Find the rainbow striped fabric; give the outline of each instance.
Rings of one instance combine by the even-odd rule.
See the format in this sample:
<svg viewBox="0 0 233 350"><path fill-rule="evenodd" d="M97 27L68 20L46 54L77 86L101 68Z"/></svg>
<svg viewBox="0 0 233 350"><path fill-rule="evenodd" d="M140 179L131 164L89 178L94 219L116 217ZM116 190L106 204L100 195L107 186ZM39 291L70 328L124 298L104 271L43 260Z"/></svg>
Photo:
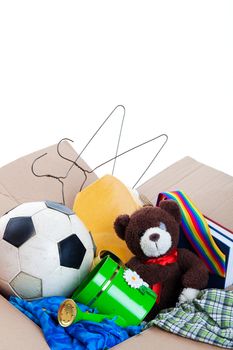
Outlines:
<svg viewBox="0 0 233 350"><path fill-rule="evenodd" d="M171 199L176 201L179 206L181 211L182 217L181 227L186 237L192 246L195 251L204 262L211 273L217 274L222 277L225 277L225 265L226 257L221 251L216 244L210 233L209 227L204 217L198 209L193 203L187 195L182 191L173 191L169 192L163 192L158 195L157 206L161 200Z"/></svg>

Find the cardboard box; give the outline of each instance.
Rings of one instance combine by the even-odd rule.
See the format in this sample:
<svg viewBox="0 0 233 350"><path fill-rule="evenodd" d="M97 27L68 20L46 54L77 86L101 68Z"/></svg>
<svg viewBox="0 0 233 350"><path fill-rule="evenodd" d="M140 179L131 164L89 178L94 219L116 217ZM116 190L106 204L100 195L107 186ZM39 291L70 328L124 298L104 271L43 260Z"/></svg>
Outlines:
<svg viewBox="0 0 233 350"><path fill-rule="evenodd" d="M154 177L138 188L139 192L147 196L155 204L159 192L169 190L182 189L189 195L206 216L212 218L232 230L233 226L232 210L233 206L233 178L221 172L200 163L187 156ZM56 146L46 149L22 158L0 169L0 214L25 201L41 200L48 199L61 202L61 186L59 182L50 178L36 178L31 171L32 160L48 151L47 157L42 158L36 165L37 173L45 173L63 176L71 165L57 155ZM0 350L11 349L39 349L48 349L41 330L25 316L8 303L4 298L0 297L0 308L1 312L0 325L1 340L0 345ZM132 350L143 349L156 349L166 348L191 350L202 349L216 349L216 347L185 339L156 328L151 328L113 348L116 349L128 349ZM72 207L74 198L83 180L83 173L75 166L69 176L64 182L66 205ZM65 143L63 152L71 159L75 159L77 155L70 145ZM86 185L97 179L96 175L92 173L88 178ZM85 162L79 158L79 163L88 168Z"/></svg>
<svg viewBox="0 0 233 350"><path fill-rule="evenodd" d="M48 154L41 158L35 163L34 169L37 175L47 174L57 176L64 176L72 164L60 157L57 153L56 145L54 145L21 158L5 166L0 169L0 215L2 215L9 210L23 202L45 200L45 199L62 202L62 190L61 183L55 179L47 177L36 177L32 172L31 167L34 160L38 157L46 153ZM82 171L78 167L74 166L70 172L68 177L64 181L64 187L65 203L67 206L72 208L75 196L79 190L84 180L84 176ZM63 142L61 149L63 155L70 159L75 160L78 156L77 154L68 142ZM93 173L89 173L85 185L86 186L95 181L98 177ZM82 158L79 158L78 163L83 169L91 170Z"/></svg>
<svg viewBox="0 0 233 350"><path fill-rule="evenodd" d="M185 157L172 165L160 173L149 180L138 188L139 193L144 194L152 203L156 204L157 198L160 192L176 190L183 190L192 200L198 207L201 212L207 217L222 225L232 231L233 229L233 217L232 213L233 207L233 177L213 168L203 164L189 157Z"/></svg>
<svg viewBox="0 0 233 350"><path fill-rule="evenodd" d="M10 349L8 350L15 349L20 350L29 349L48 350L49 348L41 330L37 325L13 306L4 298L0 295L0 339L0 349L3 350Z"/></svg>
<svg viewBox="0 0 233 350"><path fill-rule="evenodd" d="M218 348L214 346L198 342L188 339L182 337L165 331L156 327L153 327L139 334L112 348L114 350L162 350L162 349L166 350L170 349L175 350L208 350L213 349L217 350Z"/></svg>

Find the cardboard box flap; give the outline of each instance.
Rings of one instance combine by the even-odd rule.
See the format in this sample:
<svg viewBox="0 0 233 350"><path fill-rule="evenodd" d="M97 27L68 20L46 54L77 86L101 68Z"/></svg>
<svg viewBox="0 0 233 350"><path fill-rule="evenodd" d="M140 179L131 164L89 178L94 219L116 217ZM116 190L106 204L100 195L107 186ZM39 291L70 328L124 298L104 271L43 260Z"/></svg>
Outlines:
<svg viewBox="0 0 233 350"><path fill-rule="evenodd" d="M48 154L35 163L35 172L39 174L49 174L57 176L64 176L72 164L59 156L57 152L56 145L54 145L21 158L5 166L0 169L0 198L1 200L0 215L2 215L7 211L19 204L23 202L43 200L51 200L59 202L62 202L62 188L61 183L55 179L46 177L36 177L31 170L31 165L36 158L46 153ZM72 208L74 199L76 194L79 190L84 180L84 173L77 167L74 165L68 176L64 181L65 204ZM62 151L65 156L70 159L76 159L78 155L67 141L62 144ZM94 173L90 173L84 186L86 186L97 179L97 177ZM83 169L91 170L87 164L79 157L78 163Z"/></svg>
<svg viewBox="0 0 233 350"><path fill-rule="evenodd" d="M191 198L203 214L229 229L233 231L233 217L232 213L233 203L233 178L230 176L218 170L198 162L190 157L185 157L158 174L139 187L138 191L146 196L151 202L155 204L159 193L164 191L181 190L185 191L187 195Z"/></svg>
<svg viewBox="0 0 233 350"><path fill-rule="evenodd" d="M18 202L14 199L12 195L6 190L4 186L0 183L0 204L1 202L0 211L0 215L4 214L7 211L11 208L16 207Z"/></svg>
<svg viewBox="0 0 233 350"><path fill-rule="evenodd" d="M1 334L0 349L3 350L10 349L8 350L15 349L20 350L31 349L35 350L37 349L44 350L48 350L49 348L41 330L38 326L8 302L4 298L0 296L0 307L1 313L0 322Z"/></svg>
<svg viewBox="0 0 233 350"><path fill-rule="evenodd" d="M146 196L147 195L149 200L149 198L152 184L154 188L155 185L154 180L155 176L156 178L156 182L158 186L158 190L160 187L164 188L168 186L171 186L177 182L188 176L189 176L189 174L194 172L200 168L201 164L190 157L186 157L176 162L161 172L154 176L139 187L138 190L144 189L143 190Z"/></svg>
<svg viewBox="0 0 233 350"><path fill-rule="evenodd" d="M125 350L157 350L166 349L179 350L183 349L184 350L214 350L218 347L207 344L199 342L184 338L180 336L167 332L156 327L152 327L147 330L123 342L112 348L112 349Z"/></svg>

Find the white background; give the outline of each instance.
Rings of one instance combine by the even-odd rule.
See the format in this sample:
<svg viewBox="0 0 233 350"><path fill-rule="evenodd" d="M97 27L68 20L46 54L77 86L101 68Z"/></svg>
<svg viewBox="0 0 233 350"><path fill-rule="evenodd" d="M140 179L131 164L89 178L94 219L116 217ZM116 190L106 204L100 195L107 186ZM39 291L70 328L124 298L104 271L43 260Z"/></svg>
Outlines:
<svg viewBox="0 0 233 350"><path fill-rule="evenodd" d="M4 0L0 4L0 166L20 156L54 143L65 136L75 140L75 148L79 151L98 126L117 104L124 104L127 112L120 151L161 133L169 134L169 141L146 178L186 155L190 156L233 175L233 28L233 1L215 0L175 1L120 0L70 1L14 1ZM136 179L156 150L158 144L118 162L116 174L129 184ZM118 129L114 123L99 137L84 157L93 167L113 154L115 141L114 134Z"/></svg>

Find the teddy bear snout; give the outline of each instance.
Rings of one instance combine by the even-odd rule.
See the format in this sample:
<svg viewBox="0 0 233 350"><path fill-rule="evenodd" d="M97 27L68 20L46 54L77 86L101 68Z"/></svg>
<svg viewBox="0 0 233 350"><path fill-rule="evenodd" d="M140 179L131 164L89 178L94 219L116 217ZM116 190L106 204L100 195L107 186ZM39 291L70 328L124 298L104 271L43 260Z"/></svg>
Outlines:
<svg viewBox="0 0 233 350"><path fill-rule="evenodd" d="M159 240L160 236L160 234L156 233L154 233L150 235L149 238L151 241L156 242Z"/></svg>

